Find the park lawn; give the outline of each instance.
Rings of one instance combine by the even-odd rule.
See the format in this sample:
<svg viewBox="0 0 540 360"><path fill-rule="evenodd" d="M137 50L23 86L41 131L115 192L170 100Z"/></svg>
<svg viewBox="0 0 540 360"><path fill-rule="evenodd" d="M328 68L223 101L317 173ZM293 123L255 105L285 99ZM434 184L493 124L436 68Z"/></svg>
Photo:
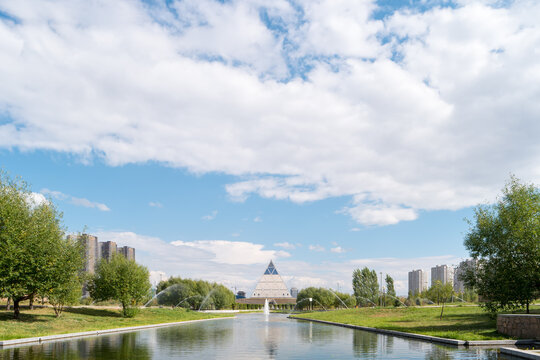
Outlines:
<svg viewBox="0 0 540 360"><path fill-rule="evenodd" d="M109 329L144 325L223 317L233 316L228 314L221 314L201 313L178 308L174 309L164 308L144 308L133 318L122 318L121 310L111 309L85 308L68 308L57 318L52 308L46 307L33 310L22 309L19 320L13 320L13 311L0 310L0 340L4 340L88 331Z"/></svg>
<svg viewBox="0 0 540 360"><path fill-rule="evenodd" d="M300 317L369 327L434 336L462 340L500 340L512 338L496 332L496 320L491 318L479 306L458 306L456 307L445 307L442 321L439 318L441 311L440 307L379 308L366 308L308 313L296 316Z"/></svg>

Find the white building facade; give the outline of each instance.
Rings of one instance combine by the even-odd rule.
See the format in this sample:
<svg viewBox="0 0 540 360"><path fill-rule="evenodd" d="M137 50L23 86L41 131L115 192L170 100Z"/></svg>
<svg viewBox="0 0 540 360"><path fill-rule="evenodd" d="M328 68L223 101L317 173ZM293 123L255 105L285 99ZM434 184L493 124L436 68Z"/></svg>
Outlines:
<svg viewBox="0 0 540 360"><path fill-rule="evenodd" d="M436 281L441 281L442 285L449 283L453 284L454 280L454 271L453 267L445 265L438 265L436 266L431 268L431 286L433 286L434 285Z"/></svg>
<svg viewBox="0 0 540 360"><path fill-rule="evenodd" d="M408 273L408 285L409 293L415 294L419 294L423 291L427 290L427 275L425 271L420 269L418 270L413 270Z"/></svg>

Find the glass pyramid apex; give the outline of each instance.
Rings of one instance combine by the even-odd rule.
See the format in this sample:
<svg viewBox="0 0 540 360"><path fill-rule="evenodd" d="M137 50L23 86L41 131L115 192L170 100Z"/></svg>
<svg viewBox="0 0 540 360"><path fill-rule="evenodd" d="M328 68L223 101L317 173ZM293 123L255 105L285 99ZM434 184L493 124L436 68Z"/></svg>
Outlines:
<svg viewBox="0 0 540 360"><path fill-rule="evenodd" d="M265 272L264 271L264 275L278 275L277 269L275 267L272 261L271 260Z"/></svg>

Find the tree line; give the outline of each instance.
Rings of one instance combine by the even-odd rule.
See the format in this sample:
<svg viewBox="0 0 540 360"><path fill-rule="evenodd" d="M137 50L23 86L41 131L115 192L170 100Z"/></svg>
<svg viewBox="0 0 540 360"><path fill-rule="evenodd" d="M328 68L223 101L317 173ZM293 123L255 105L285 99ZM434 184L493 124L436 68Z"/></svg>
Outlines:
<svg viewBox="0 0 540 360"><path fill-rule="evenodd" d="M302 310L312 308L320 308L329 309L346 308L344 307L352 308L356 306L356 299L349 294L331 290L324 288L308 287L299 291L296 302L296 309Z"/></svg>
<svg viewBox="0 0 540 360"><path fill-rule="evenodd" d="M169 279L160 282L156 289L156 298L155 300L158 305L187 308L188 309L198 309L202 307L202 309L223 309L235 307L235 297L234 293L223 285L202 280L183 279L180 277L170 277Z"/></svg>

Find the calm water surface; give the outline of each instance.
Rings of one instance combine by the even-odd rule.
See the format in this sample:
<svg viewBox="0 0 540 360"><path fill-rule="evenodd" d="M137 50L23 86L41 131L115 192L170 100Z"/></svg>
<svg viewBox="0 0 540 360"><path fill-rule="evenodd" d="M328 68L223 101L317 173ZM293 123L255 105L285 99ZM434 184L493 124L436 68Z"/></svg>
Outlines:
<svg viewBox="0 0 540 360"><path fill-rule="evenodd" d="M239 315L234 319L218 320L104 336L90 337L67 341L45 343L41 345L29 346L0 350L0 359L177 359L181 358L190 359L353 359L515 359L497 354L496 350L456 348L333 326L287 319L286 315L272 314L267 317L260 313Z"/></svg>

